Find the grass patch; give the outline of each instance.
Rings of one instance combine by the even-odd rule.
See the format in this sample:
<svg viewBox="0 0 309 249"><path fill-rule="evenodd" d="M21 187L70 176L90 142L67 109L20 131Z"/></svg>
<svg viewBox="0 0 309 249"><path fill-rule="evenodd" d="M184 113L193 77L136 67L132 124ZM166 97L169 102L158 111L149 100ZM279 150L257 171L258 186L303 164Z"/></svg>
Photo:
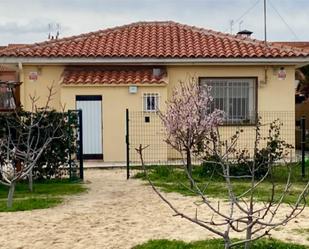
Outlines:
<svg viewBox="0 0 309 249"><path fill-rule="evenodd" d="M0 185L0 212L33 210L34 209L41 209L53 207L63 202L65 196L77 194L86 191L86 187L80 181L73 182L66 179L64 180L56 180L52 179L54 180L50 180L35 182L33 186L34 192L29 192L27 182L21 182L17 183L15 192L14 197L13 207L9 210L6 205L8 191L8 187Z"/></svg>
<svg viewBox="0 0 309 249"><path fill-rule="evenodd" d="M170 240L151 240L143 244L133 247L133 249L158 249L156 248L165 249L220 249L224 248L224 244L222 239L213 239L209 240L199 241L188 243L182 241ZM269 239L270 240L264 239L265 240L260 240L253 243L250 248L253 249L262 249L260 248L267 249L308 249L308 247L301 245L286 243L277 240ZM243 245L232 247L238 249L243 248Z"/></svg>
<svg viewBox="0 0 309 249"><path fill-rule="evenodd" d="M9 209L6 205L6 201L0 201L0 211L3 212L25 211L28 210L41 209L53 207L61 203L63 199L61 198L28 198L24 199L20 199L14 200L14 202L13 207Z"/></svg>
<svg viewBox="0 0 309 249"><path fill-rule="evenodd" d="M157 166L149 168L149 176L155 185L161 188L162 191L167 192L177 192L188 196L197 195L191 191L189 187L189 181L183 169L170 166ZM202 166L195 166L193 169L193 177L200 189L205 189L206 183L208 185L205 191L205 195L212 197L225 199L228 195L224 180L223 178L218 175L211 177L209 172L206 172ZM285 203L292 203L296 201L303 188L309 180L308 176L304 180L301 176L301 169L299 165L293 163L292 168L292 172L291 176L292 186L289 193L284 200ZM276 194L275 197L279 198L285 186L288 173L288 169L284 166L275 166L273 178L276 184L275 190ZM256 189L255 196L256 200L263 201L267 201L270 197L272 184L267 179ZM234 190L237 195L242 193L250 187L251 183L248 179L234 179L233 181ZM136 178L140 178L145 180L145 176L143 172L140 172L135 175Z"/></svg>

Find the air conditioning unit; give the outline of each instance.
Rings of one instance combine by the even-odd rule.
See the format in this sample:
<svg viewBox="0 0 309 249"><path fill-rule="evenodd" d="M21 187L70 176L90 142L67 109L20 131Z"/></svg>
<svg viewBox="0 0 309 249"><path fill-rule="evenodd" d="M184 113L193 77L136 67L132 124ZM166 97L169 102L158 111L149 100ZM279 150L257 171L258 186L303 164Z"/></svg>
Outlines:
<svg viewBox="0 0 309 249"><path fill-rule="evenodd" d="M163 74L163 70L160 68L153 68L153 76L156 78L161 78L162 74Z"/></svg>

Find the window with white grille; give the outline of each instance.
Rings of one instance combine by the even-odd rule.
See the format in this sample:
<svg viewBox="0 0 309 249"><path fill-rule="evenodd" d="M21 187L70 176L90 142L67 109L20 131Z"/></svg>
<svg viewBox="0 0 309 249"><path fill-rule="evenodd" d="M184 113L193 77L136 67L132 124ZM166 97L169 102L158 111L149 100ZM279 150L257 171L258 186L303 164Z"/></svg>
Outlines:
<svg viewBox="0 0 309 249"><path fill-rule="evenodd" d="M256 80L252 78L233 78L229 79L221 78L201 78L199 82L203 85L207 85L211 87L211 94L214 99L212 109L218 109L223 110L226 114L226 122L230 124L249 123L255 123L256 119Z"/></svg>
<svg viewBox="0 0 309 249"><path fill-rule="evenodd" d="M159 104L159 94L157 93L145 93L143 97L143 101L144 111L151 112L157 111Z"/></svg>

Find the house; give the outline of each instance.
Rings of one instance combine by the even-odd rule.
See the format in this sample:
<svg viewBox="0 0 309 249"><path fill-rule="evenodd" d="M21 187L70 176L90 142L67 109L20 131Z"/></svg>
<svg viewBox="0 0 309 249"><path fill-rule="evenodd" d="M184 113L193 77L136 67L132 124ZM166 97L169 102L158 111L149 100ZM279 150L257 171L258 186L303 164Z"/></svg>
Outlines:
<svg viewBox="0 0 309 249"><path fill-rule="evenodd" d="M20 101L26 109L30 108L29 94L41 95L38 104L43 105L48 86L54 84L57 91L51 105L58 110L64 104L68 110L79 108L83 110L84 154L90 158L103 159L107 162L125 161L126 156L125 139L125 111L127 107L132 112L138 112L146 116L144 125L151 125L150 116L154 114L157 106L164 111L165 101L169 99L175 86L189 77L196 76L201 84L212 85L216 107L223 109L227 114L226 126L221 128L227 136L230 130L224 127L243 126L248 141L252 143L252 126L256 121L257 114L266 119L283 118L285 139L290 143L295 144L295 114L294 91L295 69L309 63L309 51L263 42L246 37L241 37L168 21L166 22L139 22L75 36L16 47L10 47L0 50L0 63L17 66L19 78L23 83L20 87ZM164 142L160 139L159 149L166 151L162 160L171 157L170 149L163 146ZM150 134L156 132L151 128L147 128Z"/></svg>

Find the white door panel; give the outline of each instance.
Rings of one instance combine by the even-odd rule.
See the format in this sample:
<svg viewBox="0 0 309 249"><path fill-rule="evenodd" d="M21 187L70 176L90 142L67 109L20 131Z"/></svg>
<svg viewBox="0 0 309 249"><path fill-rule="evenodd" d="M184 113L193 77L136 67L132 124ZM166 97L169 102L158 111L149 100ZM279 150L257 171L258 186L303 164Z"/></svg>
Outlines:
<svg viewBox="0 0 309 249"><path fill-rule="evenodd" d="M77 100L76 105L77 109L82 109L83 123L83 154L103 154L102 141L102 100Z"/></svg>

